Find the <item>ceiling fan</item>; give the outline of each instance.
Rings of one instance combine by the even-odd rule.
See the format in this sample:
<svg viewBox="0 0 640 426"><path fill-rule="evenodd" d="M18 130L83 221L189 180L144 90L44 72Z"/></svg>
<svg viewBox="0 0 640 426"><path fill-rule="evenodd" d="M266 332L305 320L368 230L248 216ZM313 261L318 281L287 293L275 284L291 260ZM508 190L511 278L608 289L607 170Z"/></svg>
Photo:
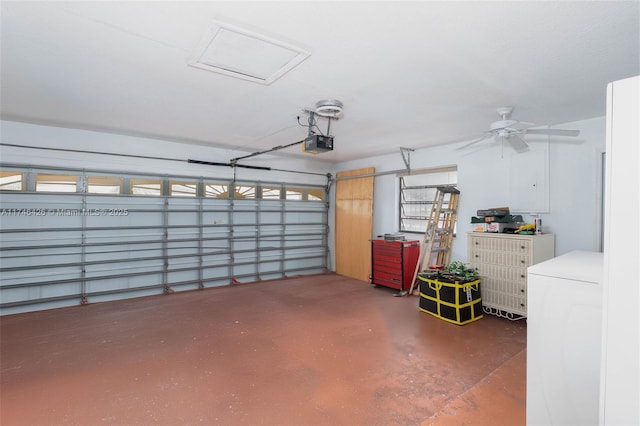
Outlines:
<svg viewBox="0 0 640 426"><path fill-rule="evenodd" d="M502 143L508 142L513 149L517 152L522 152L527 151L529 147L523 136L527 134L534 135L569 136L579 136L579 130L553 129L531 129L537 124L518 121L510 118L515 107L508 106L501 107L496 110L502 120L491 123L489 130L485 132L486 136L472 141L457 149L463 149L480 142L490 139L494 139Z"/></svg>

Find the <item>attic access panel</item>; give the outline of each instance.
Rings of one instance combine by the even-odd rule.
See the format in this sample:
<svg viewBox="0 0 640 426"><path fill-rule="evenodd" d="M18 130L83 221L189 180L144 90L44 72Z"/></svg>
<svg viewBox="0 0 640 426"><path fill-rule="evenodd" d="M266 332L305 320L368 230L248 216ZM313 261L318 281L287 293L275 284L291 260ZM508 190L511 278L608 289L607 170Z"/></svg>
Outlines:
<svg viewBox="0 0 640 426"><path fill-rule="evenodd" d="M214 21L212 27L198 45L189 60L189 65L198 68L262 84L269 85L309 57L310 53L301 48L254 31L218 21Z"/></svg>

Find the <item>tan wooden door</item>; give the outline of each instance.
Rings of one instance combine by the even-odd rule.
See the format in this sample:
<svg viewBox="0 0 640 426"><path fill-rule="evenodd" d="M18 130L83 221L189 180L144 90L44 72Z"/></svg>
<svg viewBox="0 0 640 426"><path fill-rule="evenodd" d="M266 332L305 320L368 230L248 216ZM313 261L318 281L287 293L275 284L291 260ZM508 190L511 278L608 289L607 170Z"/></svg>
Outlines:
<svg viewBox="0 0 640 426"><path fill-rule="evenodd" d="M374 167L354 170L337 173L336 194L336 230L335 234L336 252L336 273L363 281L368 282L371 271L371 247L373 199L373 192L374 176L341 180L340 178L371 174L375 173Z"/></svg>

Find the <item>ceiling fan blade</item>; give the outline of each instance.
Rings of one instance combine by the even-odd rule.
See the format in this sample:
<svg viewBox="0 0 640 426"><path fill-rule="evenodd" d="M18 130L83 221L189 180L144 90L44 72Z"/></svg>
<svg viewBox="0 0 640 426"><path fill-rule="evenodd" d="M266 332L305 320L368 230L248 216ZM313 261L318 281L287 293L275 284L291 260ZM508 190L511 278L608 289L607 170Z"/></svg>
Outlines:
<svg viewBox="0 0 640 426"><path fill-rule="evenodd" d="M515 151L519 153L527 151L529 148L528 144L517 134L512 134L507 137L507 140L511 146Z"/></svg>
<svg viewBox="0 0 640 426"><path fill-rule="evenodd" d="M508 127L518 131L524 130L537 125L538 124L533 123L523 122L518 122Z"/></svg>
<svg viewBox="0 0 640 426"><path fill-rule="evenodd" d="M527 129L526 132L528 134L551 135L556 136L578 136L580 132L579 130L554 129L553 129Z"/></svg>
<svg viewBox="0 0 640 426"><path fill-rule="evenodd" d="M488 137L483 137L472 141L456 149L457 150L461 150L466 148L470 146L485 140L489 138L491 136L486 136Z"/></svg>

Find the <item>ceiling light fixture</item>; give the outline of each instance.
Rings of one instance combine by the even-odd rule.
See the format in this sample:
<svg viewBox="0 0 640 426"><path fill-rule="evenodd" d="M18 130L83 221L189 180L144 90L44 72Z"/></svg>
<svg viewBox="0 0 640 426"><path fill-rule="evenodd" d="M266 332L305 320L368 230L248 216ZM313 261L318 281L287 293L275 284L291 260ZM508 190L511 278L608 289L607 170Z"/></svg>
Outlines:
<svg viewBox="0 0 640 426"><path fill-rule="evenodd" d="M330 99L328 100L321 100L316 103L316 108L315 113L321 117L332 118L337 118L342 115L343 111L343 104L341 101L334 99Z"/></svg>

